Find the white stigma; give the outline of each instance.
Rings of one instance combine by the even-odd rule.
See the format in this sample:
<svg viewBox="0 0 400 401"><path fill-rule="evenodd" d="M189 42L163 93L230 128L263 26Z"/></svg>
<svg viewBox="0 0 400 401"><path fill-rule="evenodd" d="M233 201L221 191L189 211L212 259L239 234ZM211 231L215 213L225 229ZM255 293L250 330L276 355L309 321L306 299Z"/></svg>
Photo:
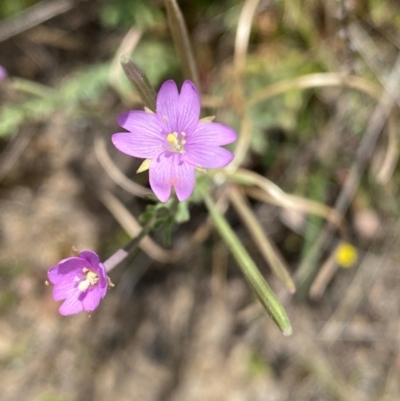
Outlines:
<svg viewBox="0 0 400 401"><path fill-rule="evenodd" d="M83 270L82 270L85 275L86 279L79 282L78 287L78 288L81 292L85 292L90 286L93 286L97 284L99 280L97 273L87 268L83 268Z"/></svg>

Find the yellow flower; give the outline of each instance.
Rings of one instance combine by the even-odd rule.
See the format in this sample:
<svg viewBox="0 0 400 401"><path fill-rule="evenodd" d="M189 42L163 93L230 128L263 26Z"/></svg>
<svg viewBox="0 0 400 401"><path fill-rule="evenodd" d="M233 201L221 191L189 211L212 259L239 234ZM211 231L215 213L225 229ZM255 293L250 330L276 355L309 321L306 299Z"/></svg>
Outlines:
<svg viewBox="0 0 400 401"><path fill-rule="evenodd" d="M348 243L342 242L337 246L335 254L336 260L336 261L341 267L345 268L349 268L353 266L357 261L358 257L358 253L356 248L350 244Z"/></svg>

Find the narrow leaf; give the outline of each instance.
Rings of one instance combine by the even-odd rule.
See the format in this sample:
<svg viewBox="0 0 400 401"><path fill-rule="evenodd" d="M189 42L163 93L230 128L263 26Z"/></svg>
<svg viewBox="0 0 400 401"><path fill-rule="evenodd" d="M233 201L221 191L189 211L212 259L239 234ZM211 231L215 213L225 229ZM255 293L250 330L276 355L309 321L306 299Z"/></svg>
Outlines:
<svg viewBox="0 0 400 401"><path fill-rule="evenodd" d="M291 324L283 307L278 300L276 296L259 271L254 262L225 218L219 211L212 199L206 194L204 194L204 200L216 227L219 233L236 259L248 283L269 315L274 321L285 336L288 336L292 334Z"/></svg>
<svg viewBox="0 0 400 401"><path fill-rule="evenodd" d="M269 265L279 280L283 283L289 293L295 293L295 285L289 273L283 258L282 256L270 240L260 224L243 196L237 188L233 185L229 187L228 195L234 207L235 208L259 249L265 260Z"/></svg>
<svg viewBox="0 0 400 401"><path fill-rule="evenodd" d="M141 70L139 66L130 59L128 55L122 55L120 59L121 65L127 77L135 88L139 96L143 102L146 107L152 111L155 111L156 107L156 93L145 73Z"/></svg>

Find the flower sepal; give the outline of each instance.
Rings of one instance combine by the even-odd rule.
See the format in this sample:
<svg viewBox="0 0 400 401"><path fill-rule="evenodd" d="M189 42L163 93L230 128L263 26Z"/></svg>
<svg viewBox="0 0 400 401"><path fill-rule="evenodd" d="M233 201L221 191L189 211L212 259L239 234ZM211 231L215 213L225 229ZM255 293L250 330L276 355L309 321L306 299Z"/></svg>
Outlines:
<svg viewBox="0 0 400 401"><path fill-rule="evenodd" d="M140 166L136 172L138 174L148 170L150 168L151 160L152 159L145 159Z"/></svg>
<svg viewBox="0 0 400 401"><path fill-rule="evenodd" d="M199 120L199 122L213 122L215 120L215 116L206 116L208 117L204 117Z"/></svg>

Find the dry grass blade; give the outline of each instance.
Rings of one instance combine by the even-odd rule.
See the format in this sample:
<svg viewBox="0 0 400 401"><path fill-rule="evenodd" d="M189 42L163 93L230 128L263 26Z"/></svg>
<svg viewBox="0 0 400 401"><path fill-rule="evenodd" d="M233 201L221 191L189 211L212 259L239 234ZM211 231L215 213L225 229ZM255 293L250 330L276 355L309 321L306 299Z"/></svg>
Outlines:
<svg viewBox="0 0 400 401"><path fill-rule="evenodd" d="M109 81L111 86L120 94L122 99L127 101L128 103L140 101L139 97L128 87L128 89L121 79L124 74L121 66L120 59L123 54L131 54L134 50L139 42L142 36L142 32L136 28L131 28L124 37L119 47L116 52L114 57L111 63L109 73Z"/></svg>
<svg viewBox="0 0 400 401"><path fill-rule="evenodd" d="M388 82L387 67L383 60L381 52L376 47L373 41L359 22L354 21L349 27L349 37L352 44L357 50L374 73L384 88L387 88ZM387 148L384 160L377 174L377 180L381 183L387 183L392 175L399 156L398 141L395 124L393 118L389 118L388 123L388 139ZM400 101L398 98L396 102L399 107L400 105Z"/></svg>
<svg viewBox="0 0 400 401"><path fill-rule="evenodd" d="M254 93L250 98L246 106L250 107L278 95L282 94L290 90L324 87L341 86L347 87L358 90L367 94L371 97L376 99L382 92L380 87L365 79L355 76L343 75L335 73L316 73L282 81L262 89Z"/></svg>
<svg viewBox="0 0 400 401"><path fill-rule="evenodd" d="M400 57L399 55L388 80L386 89L372 115L370 119L365 133L356 155L356 159L351 168L348 176L335 205L336 210L343 215L346 210L358 187L359 182L368 160L372 153L376 143L383 128L400 93Z"/></svg>
<svg viewBox="0 0 400 401"><path fill-rule="evenodd" d="M43 1L25 10L3 22L0 25L0 42L4 41L16 35L42 23L75 7L79 3L75 0L46 0L48 1Z"/></svg>
<svg viewBox="0 0 400 401"><path fill-rule="evenodd" d="M288 292L293 294L295 291L295 286L291 278L288 270L288 266L283 257L276 247L273 244L257 220L245 199L238 188L231 184L227 191L229 199L252 237L267 264L269 264L273 272L286 288Z"/></svg>
<svg viewBox="0 0 400 401"><path fill-rule="evenodd" d="M400 55L398 57L389 78L387 88L370 118L367 128L357 152L355 161L352 165L348 175L334 206L335 209L342 217L346 211L358 188L362 174L373 151L379 136L400 92ZM330 221L325 227L307 256L302 262L297 273L297 282L302 283L306 286L313 278L319 257L326 244L331 240L333 231L338 227Z"/></svg>
<svg viewBox="0 0 400 401"><path fill-rule="evenodd" d="M261 0L246 0L239 17L238 25L236 33L234 56L234 66L238 74L241 74L245 66L250 33L252 22L258 5Z"/></svg>
<svg viewBox="0 0 400 401"><path fill-rule="evenodd" d="M234 173L228 176L229 180L245 185L244 190L250 196L261 201L274 204L280 207L304 212L321 216L328 220L338 224L339 222L339 216L336 211L329 207L318 202L307 199L299 196L287 194L276 185L269 180L254 172L243 169L239 169Z"/></svg>
<svg viewBox="0 0 400 401"><path fill-rule="evenodd" d="M230 174L234 173L237 169L243 162L248 152L251 137L252 129L252 123L250 118L245 114L241 121L241 127L240 131L234 152L235 156L233 161L227 166L226 171Z"/></svg>
<svg viewBox="0 0 400 401"><path fill-rule="evenodd" d="M320 216L334 223L339 223L340 219L340 215L332 208L316 201L294 195L286 194L286 195L290 203L287 203L283 206L281 202L273 197L263 190L258 188L248 187L243 187L246 194L254 199L279 206L289 210L297 211L303 213L312 214Z"/></svg>
<svg viewBox="0 0 400 401"><path fill-rule="evenodd" d="M109 156L107 150L105 140L101 136L96 136L94 140L94 148L96 156L100 164L112 180L122 188L136 196L140 197L144 197L153 194L150 190L142 186L127 178L115 164Z"/></svg>
<svg viewBox="0 0 400 401"><path fill-rule="evenodd" d="M339 267L336 260L336 256L337 246L334 251L333 251L322 265L310 289L309 294L310 299L315 300L319 300L322 296L327 286L331 280L334 276Z"/></svg>
<svg viewBox="0 0 400 401"><path fill-rule="evenodd" d="M399 143L397 135L395 123L393 118L389 117L388 122L388 129L387 127L388 135L388 141L385 156L383 161L379 169L376 174L376 178L379 183L384 184L388 183L393 174L395 168L397 164L399 157Z"/></svg>
<svg viewBox="0 0 400 401"><path fill-rule="evenodd" d="M193 53L187 29L183 16L179 7L175 0L165 0L165 2L170 30L177 52L181 62L184 75L191 80L197 88L200 88L200 82L198 74L197 65Z"/></svg>
<svg viewBox="0 0 400 401"><path fill-rule="evenodd" d="M201 102L203 107L205 107L215 109L219 108L225 105L226 105L226 103L225 98L221 96L203 95L201 97Z"/></svg>

